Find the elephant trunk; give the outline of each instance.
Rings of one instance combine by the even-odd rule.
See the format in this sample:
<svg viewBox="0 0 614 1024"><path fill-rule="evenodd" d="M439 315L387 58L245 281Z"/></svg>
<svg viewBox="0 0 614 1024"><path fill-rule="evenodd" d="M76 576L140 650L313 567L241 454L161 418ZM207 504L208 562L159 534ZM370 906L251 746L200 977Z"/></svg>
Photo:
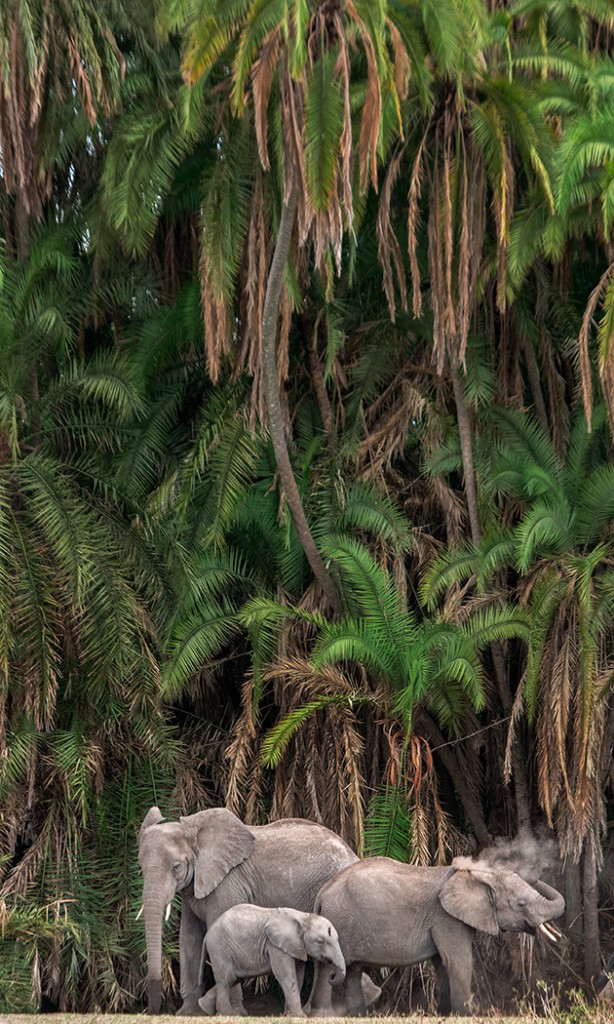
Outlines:
<svg viewBox="0 0 614 1024"><path fill-rule="evenodd" d="M344 982L346 974L346 966L343 956L340 951L332 958L332 967L329 976L329 981L332 986L339 986Z"/></svg>
<svg viewBox="0 0 614 1024"><path fill-rule="evenodd" d="M147 956L147 991L148 997L147 1014L159 1014L161 1005L161 975L162 953L162 928L164 909L164 904L159 893L145 887L143 901Z"/></svg>
<svg viewBox="0 0 614 1024"><path fill-rule="evenodd" d="M563 896L556 890L542 881L538 881L533 884L534 889L539 893L542 898L541 909L543 921L549 921L562 915L565 909L565 901Z"/></svg>

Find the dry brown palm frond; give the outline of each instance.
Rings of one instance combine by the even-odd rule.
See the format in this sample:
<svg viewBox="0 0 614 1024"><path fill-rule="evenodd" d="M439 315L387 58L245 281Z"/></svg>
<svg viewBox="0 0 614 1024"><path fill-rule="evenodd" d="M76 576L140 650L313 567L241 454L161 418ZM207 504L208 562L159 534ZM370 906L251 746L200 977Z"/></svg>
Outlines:
<svg viewBox="0 0 614 1024"><path fill-rule="evenodd" d="M250 674L245 679L242 690L241 711L233 726L231 737L225 756L229 766L227 781L226 806L249 824L260 823L260 798L263 791L263 771L258 754L259 739L258 734L259 723L258 710L254 708L255 698L255 678Z"/></svg>
<svg viewBox="0 0 614 1024"><path fill-rule="evenodd" d="M446 350L445 313L445 270L442 252L442 198L438 153L436 152L429 197L428 244L428 256L430 279L430 296L433 315L433 358L438 374L443 374ZM438 139L436 135L436 151L438 148Z"/></svg>
<svg viewBox="0 0 614 1024"><path fill-rule="evenodd" d="M461 359L457 348L458 336L458 330L453 290L452 276L454 257L454 240L452 198L452 176L456 174L456 161L452 156L452 144L448 127L448 114L446 108L446 118L444 130L443 155L443 183L442 206L443 259L445 296L444 311L444 329L453 366L457 367Z"/></svg>
<svg viewBox="0 0 614 1024"><path fill-rule="evenodd" d="M564 790L566 802L573 804L567 769L568 752L567 747L570 709L574 690L577 685L578 656L575 644L576 631L573 624L564 616L560 631L563 637L553 637L544 652L545 669L542 675L542 702L548 713L538 715L537 726L538 749L540 753L538 760L538 787L542 804L546 812L548 823L552 824L554 810ZM558 644L558 650L551 651L551 644Z"/></svg>
<svg viewBox="0 0 614 1024"><path fill-rule="evenodd" d="M361 191L366 190L369 178L375 191L378 191L377 168L377 145L379 136L381 116L381 88L375 51L369 32L357 12L352 0L345 0L346 10L357 27L363 46L367 63L367 80L362 112L358 148L359 183Z"/></svg>
<svg viewBox="0 0 614 1024"><path fill-rule="evenodd" d="M270 168L267 145L268 111L268 104L275 73L281 42L281 30L275 30L265 39L258 57L253 66L252 73L252 93L254 101L254 109L255 129L259 155L262 167L267 172Z"/></svg>
<svg viewBox="0 0 614 1024"><path fill-rule="evenodd" d="M208 370L211 380L214 384L218 381L222 359L230 352L231 340L231 324L227 304L223 295L215 294L212 278L211 266L203 246L203 253L200 263L200 276L201 298L203 313L204 336Z"/></svg>
<svg viewBox="0 0 614 1024"><path fill-rule="evenodd" d="M400 247L391 223L390 211L393 189L400 172L402 159L404 154L404 147L399 145L389 164L384 180L378 208L377 223L378 254L383 273L384 288L388 303L391 320L395 322L396 307L393 268L395 272L403 310L407 311L407 290L405 280L405 274Z"/></svg>
<svg viewBox="0 0 614 1024"><path fill-rule="evenodd" d="M404 451L410 426L421 418L427 402L424 393L410 377L408 367L402 367L390 383L370 405L365 414L366 431L357 456L357 476L374 478L381 475L390 468L394 459Z"/></svg>
<svg viewBox="0 0 614 1024"><path fill-rule="evenodd" d="M421 141L413 164L408 195L408 252L410 264L410 270L412 285L412 305L414 316L420 317L422 312L421 280L417 254L417 241L420 218L419 207L419 201L421 197L422 177L422 157L428 130L428 125Z"/></svg>
<svg viewBox="0 0 614 1024"><path fill-rule="evenodd" d="M270 818L301 816L321 821L338 832L354 847L362 848L365 745L357 726L356 714L351 706L330 705L312 713L290 739L280 761L273 770ZM356 684L336 667L330 666L316 673L304 656L296 654L278 659L266 674L265 681L271 688L267 703L275 707L279 721L314 699L340 694L349 696L356 691ZM244 688L242 713L236 725L227 756L231 763L226 804L247 814L249 801L246 795L256 779L259 792L264 788L264 776L259 757L260 735L256 735L252 714L253 685L249 679ZM301 644L300 633L295 635L294 642Z"/></svg>
<svg viewBox="0 0 614 1024"><path fill-rule="evenodd" d="M584 408L589 431L592 417L592 391L591 368L588 341L594 315L603 293L608 286L614 272L614 261L608 267L591 293L585 310L578 339L582 393ZM609 402L608 411L612 413Z"/></svg>
<svg viewBox="0 0 614 1024"><path fill-rule="evenodd" d="M172 797L173 803L182 814L190 814L196 810L221 804L227 791L227 780L228 770L224 755L228 740L227 730L201 718L198 723L190 726L183 731L182 740L185 752L178 765Z"/></svg>
<svg viewBox="0 0 614 1024"><path fill-rule="evenodd" d="M340 192L348 228L352 232L354 219L352 182L353 174L353 151L350 88L350 58L348 44L344 34L338 13L334 14L337 38L339 45L339 52L334 72L339 76L342 84L344 108L343 117L343 128L340 143L340 168L339 172L340 180Z"/></svg>

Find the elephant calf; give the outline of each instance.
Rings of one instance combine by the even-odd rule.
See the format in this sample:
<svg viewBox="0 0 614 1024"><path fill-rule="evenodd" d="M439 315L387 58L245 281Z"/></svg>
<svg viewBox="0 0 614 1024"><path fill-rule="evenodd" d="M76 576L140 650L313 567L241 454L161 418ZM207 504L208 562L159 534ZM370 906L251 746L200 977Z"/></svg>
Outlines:
<svg viewBox="0 0 614 1024"><path fill-rule="evenodd" d="M330 922L324 917L287 908L268 908L247 904L240 904L224 912L209 929L203 943L201 974L206 957L212 965L216 985L199 1000L200 1009L209 1014L244 1015L239 998L235 999L236 1007L231 1004L231 990L244 978L254 977L273 972L283 990L287 1013L293 1016L305 1016L300 1001L300 990L303 974L302 964L297 971L297 961L304 962L310 957L319 962L332 965L327 980L332 985L341 985L345 978L345 963L339 945L337 934Z"/></svg>

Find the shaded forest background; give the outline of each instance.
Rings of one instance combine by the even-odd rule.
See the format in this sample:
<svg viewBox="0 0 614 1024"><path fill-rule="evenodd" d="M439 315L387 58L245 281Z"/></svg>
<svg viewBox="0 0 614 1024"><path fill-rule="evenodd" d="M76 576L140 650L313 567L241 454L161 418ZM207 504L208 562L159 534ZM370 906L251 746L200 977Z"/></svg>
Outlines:
<svg viewBox="0 0 614 1024"><path fill-rule="evenodd" d="M125 1010L141 1005L145 972L135 831L152 803L169 816L223 803L250 823L301 815L335 828L357 851L429 864L490 846L499 837L556 841L567 905L564 983L591 980L614 941L607 863L608 814L612 815L614 540L614 10L605 0L4 0L0 28L0 1010ZM515 949L519 991L527 980L526 950L492 941L485 963L507 965ZM176 986L176 913L167 932L166 989Z"/></svg>

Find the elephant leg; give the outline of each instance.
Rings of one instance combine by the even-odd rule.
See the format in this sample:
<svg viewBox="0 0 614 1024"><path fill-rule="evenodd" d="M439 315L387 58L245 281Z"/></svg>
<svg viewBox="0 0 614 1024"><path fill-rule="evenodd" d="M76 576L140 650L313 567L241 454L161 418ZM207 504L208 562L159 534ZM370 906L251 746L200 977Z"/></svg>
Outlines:
<svg viewBox="0 0 614 1024"><path fill-rule="evenodd" d="M298 983L295 958L274 946L270 945L268 950L271 969L283 990L285 1001L285 1014L291 1016L305 1016L300 999L300 987Z"/></svg>
<svg viewBox="0 0 614 1024"><path fill-rule="evenodd" d="M353 965L347 969L345 985L346 997L346 1012L348 1016L363 1016L367 1013L363 994L362 983L362 969L360 965Z"/></svg>
<svg viewBox="0 0 614 1024"><path fill-rule="evenodd" d="M242 986L240 981L238 981L231 987L230 994L230 1002L234 1009L233 1010L235 1016L248 1016L243 1001Z"/></svg>
<svg viewBox="0 0 614 1024"><path fill-rule="evenodd" d="M431 934L437 947L442 967L445 971L449 980L449 997L451 1014L467 1016L472 1014L471 1003L471 989L473 965L472 948L472 935L466 935L465 930L454 934L439 932L434 928Z"/></svg>
<svg viewBox="0 0 614 1024"><path fill-rule="evenodd" d="M180 970L180 990L183 1002L176 1015L199 1016L203 1012L199 1006L198 1000L204 993L204 987L200 982L201 956L206 928L205 923L195 915L187 899L183 896L179 936Z"/></svg>
<svg viewBox="0 0 614 1024"><path fill-rule="evenodd" d="M332 1003L333 989L329 982L325 972L321 970L318 962L314 962L314 975L311 993L307 1005L309 1008L309 1016L314 1017L332 1017L336 1015L334 1011Z"/></svg>
<svg viewBox="0 0 614 1024"><path fill-rule="evenodd" d="M437 1007L437 1013L441 1016L448 1016L451 1012L450 987L448 975L444 967L441 956L437 955L432 958L433 967L434 965L437 981L437 992L438 996Z"/></svg>
<svg viewBox="0 0 614 1024"><path fill-rule="evenodd" d="M301 993L305 976L306 968L306 962L300 961L295 961L295 966L296 976L299 993ZM308 1015L305 1006L304 1008L307 1016Z"/></svg>
<svg viewBox="0 0 614 1024"><path fill-rule="evenodd" d="M231 992L235 984L235 978L223 974L220 978L216 978L217 997L216 1002L217 1014L226 1016L245 1015L245 1013L239 1014L233 1005L231 999Z"/></svg>

